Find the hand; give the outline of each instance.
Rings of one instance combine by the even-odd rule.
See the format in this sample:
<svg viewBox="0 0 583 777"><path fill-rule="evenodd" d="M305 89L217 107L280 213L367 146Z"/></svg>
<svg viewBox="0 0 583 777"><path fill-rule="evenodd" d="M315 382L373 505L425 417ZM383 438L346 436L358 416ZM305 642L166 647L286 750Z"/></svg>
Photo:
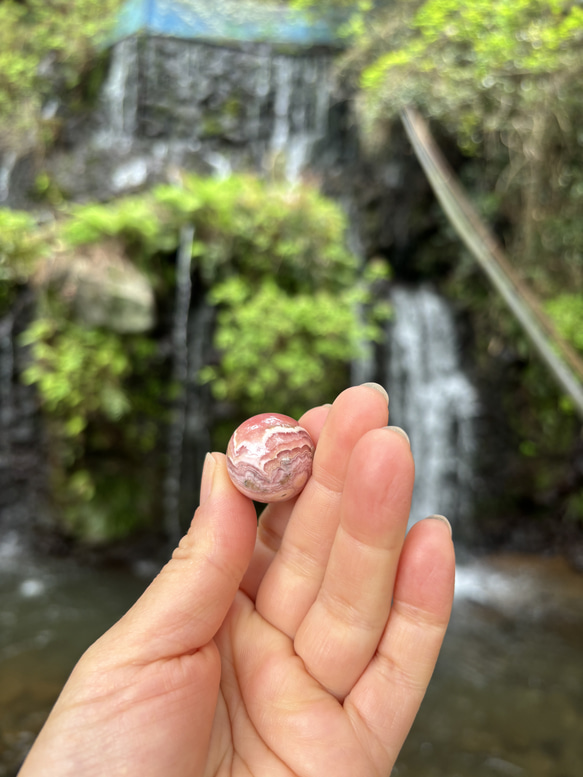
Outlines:
<svg viewBox="0 0 583 777"><path fill-rule="evenodd" d="M172 558L131 610L87 651L77 665L22 768L21 777L94 776L193 777L217 775L362 777L388 775L413 721L434 668L449 617L453 593L454 557L450 531L444 520L419 521L405 537L415 469L406 436L387 427L387 397L368 384L345 390L331 407L312 408L300 421L317 443L312 477L296 501L267 506L257 527L254 505L231 485L222 453L207 456L201 489L201 502L190 528Z"/></svg>

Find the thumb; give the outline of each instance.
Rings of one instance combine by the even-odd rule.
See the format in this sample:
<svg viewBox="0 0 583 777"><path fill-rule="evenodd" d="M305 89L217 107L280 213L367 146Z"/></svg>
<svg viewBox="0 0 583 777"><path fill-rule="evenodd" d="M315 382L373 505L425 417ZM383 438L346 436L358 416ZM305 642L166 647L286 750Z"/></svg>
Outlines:
<svg viewBox="0 0 583 777"><path fill-rule="evenodd" d="M171 559L129 612L110 631L108 637L119 640L125 654L133 654L133 660L148 662L193 652L207 643L213 638L228 612L251 558L255 542L257 519L253 503L236 489L228 477L225 456L219 453L210 453L206 456L201 485L201 504L196 511L188 532L181 540Z"/></svg>

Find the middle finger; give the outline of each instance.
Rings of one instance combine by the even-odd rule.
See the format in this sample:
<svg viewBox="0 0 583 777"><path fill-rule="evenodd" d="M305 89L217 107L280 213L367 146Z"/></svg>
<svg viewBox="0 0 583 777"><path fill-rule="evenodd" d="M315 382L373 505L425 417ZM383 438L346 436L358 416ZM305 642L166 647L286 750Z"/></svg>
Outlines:
<svg viewBox="0 0 583 777"><path fill-rule="evenodd" d="M385 426L388 420L388 398L383 388L375 384L366 384L347 389L338 396L329 413L316 448L312 476L298 498L288 522L279 548L263 577L257 592L256 607L260 614L274 626L293 638L305 615L315 600L323 579L332 543L338 527L344 481L351 453L358 440L368 431Z"/></svg>

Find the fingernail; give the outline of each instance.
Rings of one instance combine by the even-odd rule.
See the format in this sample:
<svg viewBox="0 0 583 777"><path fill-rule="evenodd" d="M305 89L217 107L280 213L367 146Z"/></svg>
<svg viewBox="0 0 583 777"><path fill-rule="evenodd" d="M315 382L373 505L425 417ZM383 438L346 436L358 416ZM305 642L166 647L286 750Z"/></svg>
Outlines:
<svg viewBox="0 0 583 777"><path fill-rule="evenodd" d="M201 480L200 495L200 505L203 505L207 501L211 494L215 470L216 470L216 461L212 453L207 453L205 458Z"/></svg>
<svg viewBox="0 0 583 777"><path fill-rule="evenodd" d="M387 404L389 403L389 396L387 392L383 386L377 383L373 382L367 382L361 385L372 388L380 393L386 398Z"/></svg>
<svg viewBox="0 0 583 777"><path fill-rule="evenodd" d="M444 523L448 526L450 533L451 537L452 535L452 528L451 524L448 519L444 516L439 514L434 514L430 516L428 516L428 519L431 519L438 520Z"/></svg>
<svg viewBox="0 0 583 777"><path fill-rule="evenodd" d="M397 433L407 440L407 441L410 447L410 441L409 437L405 431L401 428L397 426L388 426L387 429L389 430Z"/></svg>

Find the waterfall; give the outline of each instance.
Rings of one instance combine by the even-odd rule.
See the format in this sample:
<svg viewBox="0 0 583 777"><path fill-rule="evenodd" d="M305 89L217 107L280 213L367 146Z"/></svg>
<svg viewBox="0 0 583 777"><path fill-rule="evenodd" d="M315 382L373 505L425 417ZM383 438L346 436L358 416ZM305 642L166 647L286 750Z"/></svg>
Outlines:
<svg viewBox="0 0 583 777"><path fill-rule="evenodd" d="M200 371L209 361L209 354L213 349L213 336L215 316L215 310L206 300L206 294L203 289L198 289L198 294L193 296L188 325L188 375L186 387L187 402L184 435L183 466L183 475L181 485L181 516L184 522L191 520L193 507L199 501L199 488L205 454L212 449L210 429L216 412L216 405L208 385L201 385L199 378Z"/></svg>
<svg viewBox="0 0 583 777"><path fill-rule="evenodd" d="M14 366L13 337L14 316L9 312L0 322L0 466L8 470L11 464L11 435L12 413L12 386Z"/></svg>
<svg viewBox="0 0 583 777"><path fill-rule="evenodd" d="M105 127L97 136L105 147L112 143L130 146L137 128L138 106L138 42L136 38L127 38L116 45L113 49L108 77L103 88L102 99L106 116Z"/></svg>
<svg viewBox="0 0 583 777"><path fill-rule="evenodd" d="M331 92L330 59L321 57L302 57L280 56L275 58L273 72L273 89L275 97L273 130L270 141L270 151L276 154L280 152L284 154L285 174L290 183L296 181L312 160L314 149L317 143L327 136Z"/></svg>
<svg viewBox="0 0 583 777"><path fill-rule="evenodd" d="M15 337L16 320L19 306L15 304L10 312L4 315L0 322L0 569L7 568L8 564L22 563L20 557L28 543L27 530L30 526L32 517L39 514L35 500L38 485L35 480L41 471L39 438L30 419L36 408L35 403L27 407L28 388L15 383L15 374L18 370Z"/></svg>
<svg viewBox="0 0 583 777"><path fill-rule="evenodd" d="M173 414L169 428L168 451L168 461L165 480L164 497L165 526L168 537L173 547L177 544L182 534L180 515L180 490L182 475L182 459L187 406L186 393L186 383L188 375L188 320L191 297L191 264L194 229L190 227L181 231L179 250L177 256L175 307L172 337L173 369L173 381L178 393L174 401Z"/></svg>
<svg viewBox="0 0 583 777"><path fill-rule="evenodd" d="M193 287L191 279L191 248L194 235L194 229L183 229L178 256L173 334L173 379L177 392L174 402L168 440L168 459L165 482L164 506L166 531L171 543L175 546L192 515L193 506L197 504L199 497L199 487L205 455L211 448L209 426L212 412L208 387L200 385L199 372L208 361L208 350L211 346L214 321L214 310L206 301L206 295L202 293L200 288Z"/></svg>
<svg viewBox="0 0 583 777"><path fill-rule="evenodd" d="M416 463L416 478L411 511L411 524L433 513L445 514L455 525L460 535L469 534L468 525L471 503L474 444L474 421L478 408L476 391L462 371L454 322L448 303L430 288L422 287L415 290L395 287L392 296L394 319L389 330L390 353L387 377L390 396L391 423L403 427L408 433Z"/></svg>
<svg viewBox="0 0 583 777"><path fill-rule="evenodd" d="M0 153L0 205L7 203L10 193L10 187L12 175L17 161L17 154L12 151L8 151L1 155Z"/></svg>
<svg viewBox="0 0 583 777"><path fill-rule="evenodd" d="M102 89L97 127L91 138L80 138L76 152L85 177L74 179L56 166L52 174L69 192L84 187L83 196L94 196L97 181L100 199L125 193L153 181L167 178L169 168L202 169L226 178L233 170L253 170L280 174L293 183L311 166L329 170L342 156L346 139L338 123L330 119L332 106L337 103L333 87L333 55L330 51L282 53L265 44L242 48L227 48L199 41L149 36L126 38L113 46L107 79Z"/></svg>

